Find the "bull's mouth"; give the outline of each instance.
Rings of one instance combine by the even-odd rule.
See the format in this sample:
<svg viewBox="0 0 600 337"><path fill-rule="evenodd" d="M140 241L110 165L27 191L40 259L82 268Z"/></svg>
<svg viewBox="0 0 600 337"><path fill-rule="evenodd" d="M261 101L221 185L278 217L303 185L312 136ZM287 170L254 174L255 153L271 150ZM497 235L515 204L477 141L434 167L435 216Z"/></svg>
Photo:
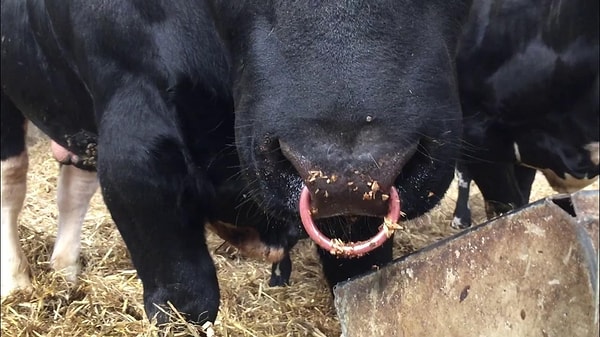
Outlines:
<svg viewBox="0 0 600 337"><path fill-rule="evenodd" d="M328 238L318 229L313 220L310 202L310 191L305 185L302 190L299 202L299 210L302 223L308 235L317 245L331 254L343 257L360 257L379 247L390 238L395 230L401 228L397 223L400 216L400 199L397 191L393 186L390 190L388 202L389 206L388 214L384 217L383 222L378 231L374 236L367 240L355 242L344 242L338 238Z"/></svg>

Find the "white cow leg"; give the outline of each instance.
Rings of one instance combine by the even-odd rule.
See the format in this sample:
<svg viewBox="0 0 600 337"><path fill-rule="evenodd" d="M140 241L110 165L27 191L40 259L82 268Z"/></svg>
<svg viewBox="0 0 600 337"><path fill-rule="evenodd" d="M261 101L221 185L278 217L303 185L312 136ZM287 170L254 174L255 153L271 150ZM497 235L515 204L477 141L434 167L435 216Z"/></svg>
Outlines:
<svg viewBox="0 0 600 337"><path fill-rule="evenodd" d="M1 162L1 264L1 296L4 297L18 289L31 289L30 273L28 263L20 245L17 220L25 199L26 189L26 182L28 166L28 156L25 150L18 156L9 158Z"/></svg>
<svg viewBox="0 0 600 337"><path fill-rule="evenodd" d="M51 259L51 264L54 270L63 275L68 282L75 282L80 271L79 257L81 245L81 227L91 199L98 187L98 182L96 173L79 169L71 165L61 165L57 191L57 202L59 214L58 219L58 231L56 241Z"/></svg>

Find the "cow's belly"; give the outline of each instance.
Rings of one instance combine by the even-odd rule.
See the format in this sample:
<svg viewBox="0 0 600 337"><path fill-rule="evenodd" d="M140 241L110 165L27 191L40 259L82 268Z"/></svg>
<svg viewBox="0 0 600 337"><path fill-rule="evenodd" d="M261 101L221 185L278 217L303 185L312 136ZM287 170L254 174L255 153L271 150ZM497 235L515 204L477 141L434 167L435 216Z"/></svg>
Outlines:
<svg viewBox="0 0 600 337"><path fill-rule="evenodd" d="M71 66L72 63L58 47L51 32L45 14L36 15L44 8L28 8L25 1L2 1L2 91L28 119L58 143L76 154L84 154L89 142L93 142L97 133L94 119L92 100L83 83Z"/></svg>

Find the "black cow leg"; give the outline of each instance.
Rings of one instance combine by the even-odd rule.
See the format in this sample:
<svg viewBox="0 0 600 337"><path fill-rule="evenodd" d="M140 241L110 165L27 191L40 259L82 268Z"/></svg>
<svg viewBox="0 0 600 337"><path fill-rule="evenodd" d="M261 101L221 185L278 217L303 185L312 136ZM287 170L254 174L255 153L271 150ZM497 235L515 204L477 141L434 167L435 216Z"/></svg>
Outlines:
<svg viewBox="0 0 600 337"><path fill-rule="evenodd" d="M458 194L455 209L451 226L457 229L462 229L470 227L472 222L471 210L469 206L470 186L472 179L468 169L465 165L459 164L456 169L458 185Z"/></svg>
<svg viewBox="0 0 600 337"><path fill-rule="evenodd" d="M519 165L515 165L515 174L518 185L524 202L527 203L529 202L530 195L533 182L534 182L537 170L532 168Z"/></svg>
<svg viewBox="0 0 600 337"><path fill-rule="evenodd" d="M272 225L268 230L260 232L262 235L261 240L271 246L282 246L285 254L282 260L272 264L269 286L285 286L289 285L292 268L292 263L290 255L290 252L297 243L301 237L305 237L306 234L301 231L300 227L301 225L293 221L292 222L280 221L272 219L271 221Z"/></svg>
<svg viewBox="0 0 600 337"><path fill-rule="evenodd" d="M289 285L292 268L292 263L290 255L290 251L297 243L300 235L296 229L298 227L294 227L291 229L285 230L277 235L280 237L278 244L282 244L284 246L285 254L281 261L272 264L270 280L269 281L269 286L273 287L278 286L285 286Z"/></svg>
<svg viewBox="0 0 600 337"><path fill-rule="evenodd" d="M279 262L272 264L271 272L271 276L268 284L272 287L281 286L285 286L289 285L289 283L292 267L292 262L290 257L289 252L286 252L284 258Z"/></svg>
<svg viewBox="0 0 600 337"><path fill-rule="evenodd" d="M145 309L149 319L156 315L159 324L168 321L169 317L156 307L168 308L168 301L190 321L201 323L215 320L220 299L215 267L206 245L204 232L205 208L210 204L207 190L208 182L194 165L188 165L175 124L153 124L166 120L158 115L175 114L166 107L159 93L147 90L142 94L135 89L117 91L117 97L107 105L99 129L99 141L98 174L104 199L131 255L133 263L143 284Z"/></svg>
<svg viewBox="0 0 600 337"><path fill-rule="evenodd" d="M524 205L527 201L524 197L522 193L515 174L515 165L511 164L477 163L479 164L470 164L468 168L471 174L473 179L479 188L484 198L487 218L491 218L502 214Z"/></svg>

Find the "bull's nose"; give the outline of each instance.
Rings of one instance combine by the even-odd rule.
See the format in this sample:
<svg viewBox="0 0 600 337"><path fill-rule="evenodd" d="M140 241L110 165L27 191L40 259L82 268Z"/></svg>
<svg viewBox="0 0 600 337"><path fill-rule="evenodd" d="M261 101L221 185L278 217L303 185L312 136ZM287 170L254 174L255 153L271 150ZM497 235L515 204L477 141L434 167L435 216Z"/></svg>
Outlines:
<svg viewBox="0 0 600 337"><path fill-rule="evenodd" d="M318 170L308 171L305 183L311 193L311 204L313 217L325 217L339 215L356 215L383 216L387 214L388 208L387 200L389 199L389 192L393 182L389 177L385 177L373 178L371 174L358 170L347 172L330 172Z"/></svg>
<svg viewBox="0 0 600 337"><path fill-rule="evenodd" d="M342 215L359 215L383 217L388 213L389 207L388 202L390 190L401 169L403 161L395 157L366 153L355 154L344 156L325 156L313 153L308 154L296 151L285 142L280 141L281 152L292 164L304 181L310 192L311 208L313 217L318 218Z"/></svg>

